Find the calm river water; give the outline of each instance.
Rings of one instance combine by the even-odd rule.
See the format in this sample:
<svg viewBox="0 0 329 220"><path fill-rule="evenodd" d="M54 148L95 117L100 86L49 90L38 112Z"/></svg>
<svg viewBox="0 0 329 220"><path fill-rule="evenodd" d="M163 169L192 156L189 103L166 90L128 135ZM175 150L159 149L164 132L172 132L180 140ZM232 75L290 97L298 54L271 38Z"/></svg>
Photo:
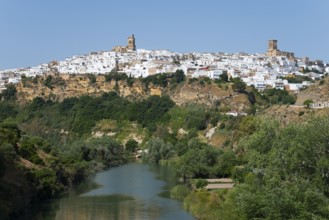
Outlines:
<svg viewBox="0 0 329 220"><path fill-rule="evenodd" d="M168 168L163 166L151 165L139 163L130 163L125 165L107 170L97 174L72 191L66 197L38 204L28 213L19 220L33 219L38 220L115 220L177 220L189 220L194 218L182 208L182 203L175 200L169 199L169 190L175 183L174 177Z"/></svg>

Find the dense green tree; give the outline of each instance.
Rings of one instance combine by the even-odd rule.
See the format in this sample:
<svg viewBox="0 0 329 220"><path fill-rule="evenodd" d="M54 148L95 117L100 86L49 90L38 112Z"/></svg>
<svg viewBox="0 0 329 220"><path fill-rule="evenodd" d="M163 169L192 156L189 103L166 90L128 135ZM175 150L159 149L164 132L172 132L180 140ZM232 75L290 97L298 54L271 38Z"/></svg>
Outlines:
<svg viewBox="0 0 329 220"><path fill-rule="evenodd" d="M186 153L181 156L177 162L175 170L178 177L182 177L185 181L189 178L206 178L212 176L212 168L217 164L220 151L219 151L208 145L203 144L196 142L189 142L189 148Z"/></svg>
<svg viewBox="0 0 329 220"><path fill-rule="evenodd" d="M304 101L303 104L304 104L306 108L310 108L310 107L313 102L312 100L308 99Z"/></svg>
<svg viewBox="0 0 329 220"><path fill-rule="evenodd" d="M237 186L237 190L235 200L238 212L247 219L253 219L257 218L266 219L326 219L329 215L328 204L329 188L328 186L329 180L328 140L329 124L327 118L317 118L307 124L299 125L290 125L284 128L280 128L270 121L260 123L258 129L251 136L244 140L242 145L247 149L249 157L248 162L250 172L246 175L244 183Z"/></svg>
<svg viewBox="0 0 329 220"><path fill-rule="evenodd" d="M228 82L229 78L227 73L228 72L224 71L223 72L220 76L221 81L226 82Z"/></svg>
<svg viewBox="0 0 329 220"><path fill-rule="evenodd" d="M108 82L112 81L113 80L117 82L120 81L127 80L128 78L127 74L125 73L119 73L115 71L111 71L110 73L105 74L105 81Z"/></svg>
<svg viewBox="0 0 329 220"><path fill-rule="evenodd" d="M14 146L16 146L16 145L21 137L21 131L16 124L10 123L1 123L0 126L0 142L1 144L6 143L8 143Z"/></svg>
<svg viewBox="0 0 329 220"><path fill-rule="evenodd" d="M49 77L48 75L44 82L44 85L50 89L53 89L54 88L53 83L53 78L50 74Z"/></svg>
<svg viewBox="0 0 329 220"><path fill-rule="evenodd" d="M160 160L172 158L170 157L174 156L174 150L173 146L169 143L165 143L162 139L158 138L152 138L146 145L146 149L148 149L148 152L143 155L143 158L148 161L154 163L158 163Z"/></svg>
<svg viewBox="0 0 329 220"><path fill-rule="evenodd" d="M96 76L93 74L87 74L87 76L89 80L89 84L93 84L96 83Z"/></svg>
<svg viewBox="0 0 329 220"><path fill-rule="evenodd" d="M126 143L125 146L125 150L129 152L135 152L135 151L138 147L138 143L137 141L133 139L129 139Z"/></svg>
<svg viewBox="0 0 329 220"><path fill-rule="evenodd" d="M176 72L172 74L172 82L177 83L179 83L185 81L186 77L183 70L176 70Z"/></svg>
<svg viewBox="0 0 329 220"><path fill-rule="evenodd" d="M230 80L233 82L233 89L238 92L242 92L245 91L246 87L246 85L242 80L241 78L237 77L238 78L234 78Z"/></svg>
<svg viewBox="0 0 329 220"><path fill-rule="evenodd" d="M11 117L14 118L17 114L18 113L14 105L10 103L3 101L2 103L0 100L0 122L1 122L7 118Z"/></svg>
<svg viewBox="0 0 329 220"><path fill-rule="evenodd" d="M1 96L2 96L4 100L15 100L16 98L16 92L17 94L16 86L14 84L10 83L8 84L6 84L6 89L2 92Z"/></svg>
<svg viewBox="0 0 329 220"><path fill-rule="evenodd" d="M152 130L155 130L155 124L160 121L164 120L164 118L166 114L175 104L168 96L161 96L163 97L155 96L150 96L148 99L138 103L135 103L130 110L131 110L131 120L135 120L140 123L145 127L148 127L149 129L153 127L154 129Z"/></svg>
<svg viewBox="0 0 329 220"><path fill-rule="evenodd" d="M268 97L266 97L271 104L294 104L296 100L296 98L292 95L289 94L288 91L279 89L272 88L274 89L270 89L266 90L265 95Z"/></svg>
<svg viewBox="0 0 329 220"><path fill-rule="evenodd" d="M108 166L116 166L121 164L124 162L123 151L124 149L122 145L118 142L114 140L107 136L103 136L105 137L98 138L94 138L88 141L86 145L90 150L88 156L89 160L94 160L102 162Z"/></svg>

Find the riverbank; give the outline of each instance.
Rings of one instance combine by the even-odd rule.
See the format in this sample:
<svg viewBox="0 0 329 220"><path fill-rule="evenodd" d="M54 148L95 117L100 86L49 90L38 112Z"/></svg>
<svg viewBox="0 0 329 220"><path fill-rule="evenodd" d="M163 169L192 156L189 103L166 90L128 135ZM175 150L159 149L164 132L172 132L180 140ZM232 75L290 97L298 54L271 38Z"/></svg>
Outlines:
<svg viewBox="0 0 329 220"><path fill-rule="evenodd" d="M61 148L50 145L47 141L39 137L34 137L26 135L21 135L20 129L14 124L0 124L0 140L2 143L0 146L0 219L16 219L17 215L22 212L33 203L46 200L57 197L68 191L71 187L79 183L92 174L104 168L117 166L126 162L126 156L123 151L124 147L120 143L113 140L108 137L93 138L83 141L79 141L70 145L71 147Z"/></svg>

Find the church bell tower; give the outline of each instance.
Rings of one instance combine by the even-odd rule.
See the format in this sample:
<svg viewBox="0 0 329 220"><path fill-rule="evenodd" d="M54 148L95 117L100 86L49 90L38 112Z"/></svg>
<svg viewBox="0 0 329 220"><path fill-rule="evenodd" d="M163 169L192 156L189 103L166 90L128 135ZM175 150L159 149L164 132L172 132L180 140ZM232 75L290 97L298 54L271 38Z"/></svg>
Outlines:
<svg viewBox="0 0 329 220"><path fill-rule="evenodd" d="M136 51L136 47L134 34L132 34L132 35L128 37L128 47L127 45L128 50L135 51Z"/></svg>

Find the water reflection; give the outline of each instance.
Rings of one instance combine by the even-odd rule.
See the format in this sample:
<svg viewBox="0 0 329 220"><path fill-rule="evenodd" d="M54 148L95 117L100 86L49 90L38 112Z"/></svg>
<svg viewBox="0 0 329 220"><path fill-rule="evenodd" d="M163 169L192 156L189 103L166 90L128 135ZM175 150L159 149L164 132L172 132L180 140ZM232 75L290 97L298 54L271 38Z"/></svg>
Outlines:
<svg viewBox="0 0 329 220"><path fill-rule="evenodd" d="M115 168L99 173L92 179L94 183L90 181L86 181L83 186L72 192L66 197L56 200L49 201L48 203L39 204L35 210L23 219L54 220L94 220L113 219L126 220L141 219L146 220L161 219L165 220L170 219L194 219L191 215L183 210L180 202L166 198L161 196L169 186L175 182L167 167L145 165L145 164L132 163L119 167ZM90 190L82 194L81 193L86 186ZM95 181L99 187L96 188ZM89 187L93 187L92 191Z"/></svg>

